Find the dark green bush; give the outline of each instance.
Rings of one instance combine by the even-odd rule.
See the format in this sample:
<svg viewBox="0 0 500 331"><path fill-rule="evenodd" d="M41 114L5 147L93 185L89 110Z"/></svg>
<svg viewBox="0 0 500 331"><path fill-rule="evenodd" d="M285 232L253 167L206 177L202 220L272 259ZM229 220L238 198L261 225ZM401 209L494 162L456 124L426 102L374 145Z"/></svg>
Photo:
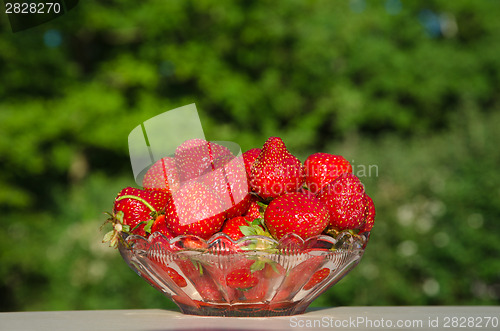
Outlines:
<svg viewBox="0 0 500 331"><path fill-rule="evenodd" d="M119 1L86 1L58 19L25 31L12 34L7 20L0 20L0 237L0 277L1 311L34 310L174 307L128 269L117 253L100 243L99 228L118 190L133 183L127 145L127 134L141 122L167 110L196 102L207 138L236 141L245 149L261 146L268 136L281 136L291 151L304 160L307 155L319 151L342 154L359 170L373 171L361 176L377 207L377 222L364 259L354 271L314 303L318 306L343 305L427 305L496 304L500 295L498 241L500 209L498 133L500 96L499 4L494 1L432 1L425 4L414 1L290 1L284 2L212 1Z"/></svg>

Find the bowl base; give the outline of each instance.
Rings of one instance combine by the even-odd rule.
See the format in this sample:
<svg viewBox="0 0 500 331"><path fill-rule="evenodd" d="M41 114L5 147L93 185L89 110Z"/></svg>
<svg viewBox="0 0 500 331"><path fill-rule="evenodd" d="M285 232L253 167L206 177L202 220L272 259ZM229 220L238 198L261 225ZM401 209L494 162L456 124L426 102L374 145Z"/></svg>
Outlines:
<svg viewBox="0 0 500 331"><path fill-rule="evenodd" d="M307 307L300 307L298 303L278 303L274 304L270 303L242 304L235 304L231 305L227 304L209 304L197 301L198 306L194 307L176 302L182 313L191 315L210 316L239 317L260 317L283 316L289 316L303 313Z"/></svg>

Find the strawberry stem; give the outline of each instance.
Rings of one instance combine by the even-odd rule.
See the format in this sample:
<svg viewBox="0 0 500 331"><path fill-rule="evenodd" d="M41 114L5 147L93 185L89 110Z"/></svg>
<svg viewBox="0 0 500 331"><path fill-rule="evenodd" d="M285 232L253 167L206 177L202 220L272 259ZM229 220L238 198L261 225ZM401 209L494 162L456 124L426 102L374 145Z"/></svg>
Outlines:
<svg viewBox="0 0 500 331"><path fill-rule="evenodd" d="M139 196L129 195L123 195L116 199L116 201L121 201L121 200L129 198L129 199L133 199L137 200L141 202L153 212L155 212L156 211L154 207L148 202L142 198L138 197Z"/></svg>

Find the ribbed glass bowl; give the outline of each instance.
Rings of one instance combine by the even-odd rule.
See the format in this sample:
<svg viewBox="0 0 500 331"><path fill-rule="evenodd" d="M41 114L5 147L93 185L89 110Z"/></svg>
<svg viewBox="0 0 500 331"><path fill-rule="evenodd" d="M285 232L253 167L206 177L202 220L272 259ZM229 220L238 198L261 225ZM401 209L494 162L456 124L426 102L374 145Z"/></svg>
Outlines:
<svg viewBox="0 0 500 331"><path fill-rule="evenodd" d="M207 240L194 236L180 236L170 240L158 232L151 234L148 239L135 235L124 235L119 244L119 250L123 258L134 271L150 284L175 302L183 313L187 314L211 316L283 316L303 313L306 309L318 296L336 283L358 264L363 254L369 234L359 236L348 231L337 233L335 238L323 235L303 240L295 234L289 234L279 241L263 236L248 236L235 241L223 233L219 233Z"/></svg>

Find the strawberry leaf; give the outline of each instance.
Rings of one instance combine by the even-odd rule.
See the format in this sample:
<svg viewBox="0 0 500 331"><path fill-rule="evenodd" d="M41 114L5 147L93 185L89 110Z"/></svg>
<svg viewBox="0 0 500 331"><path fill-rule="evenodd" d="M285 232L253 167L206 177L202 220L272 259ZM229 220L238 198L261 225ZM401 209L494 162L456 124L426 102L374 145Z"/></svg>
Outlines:
<svg viewBox="0 0 500 331"><path fill-rule="evenodd" d="M268 236L268 233L267 233L260 227L256 229L257 235L266 236Z"/></svg>
<svg viewBox="0 0 500 331"><path fill-rule="evenodd" d="M260 218L257 218L255 219L250 222L249 223L250 226L257 226L261 224Z"/></svg>
<svg viewBox="0 0 500 331"><path fill-rule="evenodd" d="M115 217L115 218L119 223L123 224L124 212L120 210L120 211L117 212L114 217Z"/></svg>
<svg viewBox="0 0 500 331"><path fill-rule="evenodd" d="M145 223L144 230L147 233L151 233L152 226L154 222L154 219L151 219Z"/></svg>
<svg viewBox="0 0 500 331"><path fill-rule="evenodd" d="M116 231L112 230L108 232L104 235L102 242L105 243L109 241L111 241L112 238L115 232Z"/></svg>
<svg viewBox="0 0 500 331"><path fill-rule="evenodd" d="M131 231L134 232L136 230L142 225L146 223L146 221L141 221L143 222L139 222L136 226L133 227Z"/></svg>
<svg viewBox="0 0 500 331"><path fill-rule="evenodd" d="M116 247L118 243L118 236L114 235L116 236L113 236L110 242L110 247Z"/></svg>
<svg viewBox="0 0 500 331"><path fill-rule="evenodd" d="M239 226L240 231L241 231L244 236L248 236L257 235L257 233L256 229L250 226Z"/></svg>
<svg viewBox="0 0 500 331"><path fill-rule="evenodd" d="M191 262L198 271L199 271L201 277L203 274L203 266L200 261L194 260L190 260Z"/></svg>
<svg viewBox="0 0 500 331"><path fill-rule="evenodd" d="M253 286L245 288L235 288L238 290L244 292L246 292L253 288Z"/></svg>
<svg viewBox="0 0 500 331"><path fill-rule="evenodd" d="M257 260L251 265L250 269L252 273L256 271L258 271L264 269L266 262L261 260Z"/></svg>

